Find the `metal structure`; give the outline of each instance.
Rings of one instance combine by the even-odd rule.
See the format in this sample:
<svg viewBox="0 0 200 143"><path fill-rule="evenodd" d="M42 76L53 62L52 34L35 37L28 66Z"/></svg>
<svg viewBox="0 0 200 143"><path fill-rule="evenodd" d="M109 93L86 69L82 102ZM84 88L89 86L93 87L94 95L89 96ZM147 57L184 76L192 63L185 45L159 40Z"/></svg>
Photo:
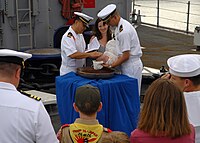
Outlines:
<svg viewBox="0 0 200 143"><path fill-rule="evenodd" d="M90 15L96 19L96 16L99 10L106 6L106 5L111 3L115 3L122 16L126 19L129 19L129 15L131 11L131 6L132 0L83 0L25 0L0 0L0 48L6 48L24 51L24 50L38 48L54 48L53 45L54 41L53 40L54 32L60 27L66 24L69 19L64 18L62 14L64 10L71 10L66 12L68 17L71 16L70 14L77 10L81 11ZM93 23L96 21L94 19ZM70 2L70 4L66 2Z"/></svg>
<svg viewBox="0 0 200 143"><path fill-rule="evenodd" d="M0 0L0 48L4 48L27 52L33 54L32 58L27 60L26 64L26 68L24 72L20 86L21 88L34 89L40 90L55 87L55 77L59 75L59 70L61 61L60 50L60 44L62 36L68 28L67 24L72 16L74 11L80 11L94 17L93 24L97 18L97 12L107 5L113 3L117 5L117 8L123 18L128 19L131 11L131 6L132 0L66 0ZM90 37L86 33L85 35L86 43Z"/></svg>
<svg viewBox="0 0 200 143"><path fill-rule="evenodd" d="M143 21L142 23L159 27L168 29L182 32L189 33L193 34L194 30L193 28L191 32L191 27L193 27L199 25L199 23L195 23L191 20L192 18L199 19L200 15L199 13L194 13L192 12L192 8L198 8L200 5L200 3L193 3L189 1L187 3L182 1L172 0L160 1L162 0L153 0L150 5L145 4L141 3L138 3L138 1L133 0L133 7L135 10L138 9L143 13L142 15ZM177 25L181 24L186 26L185 30L182 30L174 27L170 27L169 25L160 24L162 23L160 22L164 20L169 21L175 23ZM167 2L171 3L169 4L177 5L177 7L181 7L185 8L185 11L180 10L176 9L172 9L171 7L167 7L164 5L161 4L165 3ZM162 16L161 13L172 13L178 16L175 18L167 17L166 16ZM143 22L145 21L144 19L146 18L152 18L154 22ZM180 20L178 17L180 16L184 17L185 20ZM149 12L150 9L153 12Z"/></svg>
<svg viewBox="0 0 200 143"><path fill-rule="evenodd" d="M16 18L17 34L17 46L18 50L32 49L30 48L34 47L32 45L32 30L31 13L31 0L24 1L22 0L16 0ZM27 2L26 7L22 8L20 6L21 1L22 3ZM20 18L22 14L24 19L26 16L27 18L26 20L22 19L22 21ZM28 45L23 46L23 45L26 40L26 42ZM24 40L21 38L25 38L25 40Z"/></svg>

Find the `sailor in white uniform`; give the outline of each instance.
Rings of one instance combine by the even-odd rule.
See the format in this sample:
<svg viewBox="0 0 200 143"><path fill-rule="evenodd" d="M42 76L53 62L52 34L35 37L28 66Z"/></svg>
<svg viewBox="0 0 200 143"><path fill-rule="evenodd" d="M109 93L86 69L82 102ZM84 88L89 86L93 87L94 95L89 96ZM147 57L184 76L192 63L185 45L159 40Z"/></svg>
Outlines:
<svg viewBox="0 0 200 143"><path fill-rule="evenodd" d="M200 55L196 54L182 54L184 55L180 55L172 57L167 60L167 63L169 67L169 72L171 73L166 75L162 78L169 78L181 88L184 93L186 104L187 107L189 120L191 124L195 127L195 141L196 143L200 143L200 111L199 113L200 105Z"/></svg>
<svg viewBox="0 0 200 143"><path fill-rule="evenodd" d="M40 98L29 94L24 94L20 93L17 89L20 79L20 75L22 68L24 65L24 61L32 56L31 54L24 53L6 49L0 49L0 117L0 143L58 143L50 118L41 101L40 102Z"/></svg>
<svg viewBox="0 0 200 143"><path fill-rule="evenodd" d="M62 61L60 69L60 75L63 75L73 71L74 73L78 67L82 67L85 66L86 60L86 58L90 57L91 58L95 58L99 57L102 53L96 52L85 53L86 45L82 32L83 33L89 23L93 18L85 14L78 12L74 12L75 16L76 16L74 24L71 26L69 28L65 34L63 36L61 42L61 55Z"/></svg>
<svg viewBox="0 0 200 143"><path fill-rule="evenodd" d="M97 16L107 23L107 24L111 26L111 29L115 28L114 36L115 34L115 39L117 44L116 46L118 51L119 57L117 61L116 61L111 65L107 65L105 66L111 67L115 67L120 65L121 67L122 74L135 78L138 80L139 91L140 91L142 75L143 64L140 58L142 55L142 51L140 45L139 39L135 29L134 28L129 22L121 17L116 9L116 5L114 4L109 4L99 12Z"/></svg>

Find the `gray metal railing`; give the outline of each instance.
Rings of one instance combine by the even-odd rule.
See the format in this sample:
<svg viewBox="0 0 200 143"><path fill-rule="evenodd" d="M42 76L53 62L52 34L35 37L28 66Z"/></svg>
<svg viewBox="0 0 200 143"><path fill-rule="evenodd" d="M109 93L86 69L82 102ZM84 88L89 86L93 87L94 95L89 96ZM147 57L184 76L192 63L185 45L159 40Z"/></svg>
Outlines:
<svg viewBox="0 0 200 143"><path fill-rule="evenodd" d="M186 30L183 31L187 33L192 33L189 30L190 25L196 26L200 24L200 23L194 23L190 22L191 15L192 16L194 16L198 18L198 19L200 18L200 14L198 13L192 13L191 10L191 6L199 6L200 8L200 3L191 3L189 0L187 3L183 2L181 2L170 0L165 0L165 2L170 2L175 4L179 4L183 6L186 6L186 12L175 10L171 9L167 7L161 7L161 2L163 1L157 0L153 1L156 3L155 6L149 5L145 5L137 4L136 0L133 0L133 12L136 12L136 9L144 8L149 9L156 10L156 15L152 15L152 12L151 15L147 14L143 15L139 15L139 16L144 17L155 17L156 19L156 25L154 25L158 27L162 27L164 26L160 25L160 20L162 19L170 21L178 22L184 24L186 24ZM160 14L161 10L163 13L164 11L169 12L173 12L175 14L180 14L185 15L186 19L186 21L183 21L175 19L164 17L163 18ZM137 15L137 13L132 14L135 15ZM170 28L168 29L172 29L174 28ZM149 23L151 26L152 24ZM140 10L139 10L140 12L142 11ZM147 24L149 24L148 23L144 23ZM143 23L142 21L141 23Z"/></svg>

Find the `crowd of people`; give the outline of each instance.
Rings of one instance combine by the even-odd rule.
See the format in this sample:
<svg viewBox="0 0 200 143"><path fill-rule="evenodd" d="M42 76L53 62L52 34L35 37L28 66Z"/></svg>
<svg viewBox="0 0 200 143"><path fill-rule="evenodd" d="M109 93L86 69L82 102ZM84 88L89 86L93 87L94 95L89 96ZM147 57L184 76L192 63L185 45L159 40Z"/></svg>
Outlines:
<svg viewBox="0 0 200 143"><path fill-rule="evenodd" d="M49 116L40 98L17 90L19 84L21 72L23 71L25 59L31 58L31 54L5 49L0 49L0 89L1 93L0 100L1 125L0 136L1 134L0 142L5 143L59 143L95 143L99 142L106 143L156 143L160 142L165 143L200 143L200 116L198 110L200 106L200 55L194 54L187 54L170 57L167 61L169 72L153 82L148 88L145 94L144 101L139 117L137 128L133 130L130 137L126 133L119 131L112 131L99 123L97 119L97 114L102 108L101 96L98 88L91 85L84 85L76 88L75 99L73 106L75 111L79 113L79 117L71 124L67 124L62 126L56 136ZM139 90L140 92L143 65L140 59L142 53L138 36L133 26L127 21L120 16L115 4L109 4L98 13L95 25L95 30L90 41L96 42L99 46L94 49L87 51L86 44L82 33L93 18L85 14L79 12L75 12L76 17L74 22L63 36L61 43L61 51L62 63L60 69L61 76L72 71L76 72L76 68L85 66L87 58L99 59L104 61L103 66L109 68L119 68L122 74L138 79ZM110 50L107 45L111 39L114 39ZM107 62L110 58L113 62ZM108 51L112 54L106 54ZM117 58L112 57L117 56Z"/></svg>

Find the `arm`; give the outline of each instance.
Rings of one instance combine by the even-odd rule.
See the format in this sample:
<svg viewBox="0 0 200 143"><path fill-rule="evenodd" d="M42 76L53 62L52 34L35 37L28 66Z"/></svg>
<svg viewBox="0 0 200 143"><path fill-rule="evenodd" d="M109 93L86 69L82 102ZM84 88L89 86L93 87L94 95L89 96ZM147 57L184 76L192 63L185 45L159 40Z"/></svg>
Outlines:
<svg viewBox="0 0 200 143"><path fill-rule="evenodd" d="M61 44L61 48L65 54L67 56L74 59L78 59L89 58L87 57L92 58L96 58L102 55L102 53L94 51L95 52L81 52L77 51L76 45L74 40L73 38L65 37L62 40Z"/></svg>
<svg viewBox="0 0 200 143"><path fill-rule="evenodd" d="M49 116L47 112L42 103L41 101L40 104L38 108L37 120L35 124L36 136L35 134L36 138L36 143L58 143L58 141L54 130Z"/></svg>
<svg viewBox="0 0 200 143"><path fill-rule="evenodd" d="M76 52L68 56L71 58L76 59L89 58L97 58L103 54L99 52L94 51L96 52L81 53L83 52Z"/></svg>
<svg viewBox="0 0 200 143"><path fill-rule="evenodd" d="M109 65L103 65L106 67L115 67L120 65L129 59L130 56L130 52L128 51L124 51L126 52L122 52L124 53L120 56L118 58L113 64Z"/></svg>
<svg viewBox="0 0 200 143"><path fill-rule="evenodd" d="M119 50L122 54L119 56L118 57L118 58L115 62L108 66L108 65L105 66L110 67L115 67L120 65L128 60L130 56L131 44L130 46L131 37L130 37L128 32L126 32L122 31L118 36L119 43L118 47L119 45Z"/></svg>

